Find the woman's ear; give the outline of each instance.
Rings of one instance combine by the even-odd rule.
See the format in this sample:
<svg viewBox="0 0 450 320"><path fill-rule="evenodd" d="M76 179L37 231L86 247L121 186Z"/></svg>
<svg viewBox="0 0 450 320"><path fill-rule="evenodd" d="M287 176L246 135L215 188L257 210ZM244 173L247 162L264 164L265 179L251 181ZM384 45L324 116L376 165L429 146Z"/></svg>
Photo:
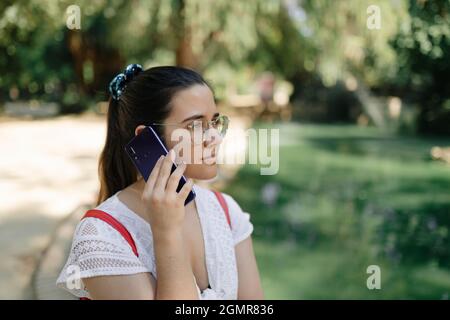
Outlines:
<svg viewBox="0 0 450 320"><path fill-rule="evenodd" d="M140 125L136 127L135 132L136 137L145 127L145 125Z"/></svg>

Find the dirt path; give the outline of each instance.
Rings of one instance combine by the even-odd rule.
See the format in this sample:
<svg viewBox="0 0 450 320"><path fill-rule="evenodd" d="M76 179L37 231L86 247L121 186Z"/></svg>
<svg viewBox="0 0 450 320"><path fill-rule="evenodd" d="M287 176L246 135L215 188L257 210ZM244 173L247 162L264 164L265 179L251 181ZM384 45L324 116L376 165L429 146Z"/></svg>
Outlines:
<svg viewBox="0 0 450 320"><path fill-rule="evenodd" d="M93 201L97 186L97 155L104 141L105 129L103 117L89 116L76 117L71 116L39 121L26 120L0 121L0 149L2 153L0 160L0 278L0 299L15 299L30 298L30 278L40 254L48 243L50 236L60 220L82 203Z"/></svg>

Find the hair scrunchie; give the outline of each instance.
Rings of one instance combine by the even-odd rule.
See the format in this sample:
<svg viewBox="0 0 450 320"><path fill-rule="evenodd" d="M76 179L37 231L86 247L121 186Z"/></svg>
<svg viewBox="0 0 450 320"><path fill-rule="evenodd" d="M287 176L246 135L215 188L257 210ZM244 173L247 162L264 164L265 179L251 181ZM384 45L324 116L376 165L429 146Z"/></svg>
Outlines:
<svg viewBox="0 0 450 320"><path fill-rule="evenodd" d="M111 95L114 100L119 100L125 88L126 84L127 83L132 80L134 76L141 72L143 69L141 65L137 64L131 64L126 67L126 68L124 72L117 75L112 80L109 85L109 91Z"/></svg>

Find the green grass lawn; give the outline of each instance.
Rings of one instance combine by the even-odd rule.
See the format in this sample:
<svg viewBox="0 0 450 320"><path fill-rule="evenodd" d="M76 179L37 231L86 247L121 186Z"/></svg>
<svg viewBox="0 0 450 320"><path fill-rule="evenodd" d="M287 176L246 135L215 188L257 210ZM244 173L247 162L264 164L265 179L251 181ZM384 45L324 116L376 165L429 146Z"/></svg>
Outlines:
<svg viewBox="0 0 450 320"><path fill-rule="evenodd" d="M450 141L402 136L381 132L374 128L339 125L307 125L290 123L269 125L259 123L258 127L280 128L280 168L278 174L271 176L261 176L257 165L245 165L225 191L233 196L250 215L255 228L253 236L254 244L266 297L272 299L445 299L450 296L450 166L430 159L430 150L433 145L449 146ZM369 275L365 272L369 265L378 265L381 269L381 290L369 290L365 284ZM280 188L278 199L272 207L261 202L261 190L268 183L277 184Z"/></svg>

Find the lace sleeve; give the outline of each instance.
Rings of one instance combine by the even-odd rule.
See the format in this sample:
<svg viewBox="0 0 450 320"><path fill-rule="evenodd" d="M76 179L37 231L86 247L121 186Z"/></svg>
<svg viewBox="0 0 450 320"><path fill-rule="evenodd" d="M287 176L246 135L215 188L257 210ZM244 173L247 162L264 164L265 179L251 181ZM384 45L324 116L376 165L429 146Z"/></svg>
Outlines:
<svg viewBox="0 0 450 320"><path fill-rule="evenodd" d="M75 231L69 256L67 261L57 280L57 286L67 290L76 296L81 297L89 296L82 282L83 278L108 275L126 275L145 272L152 272L133 252L129 244L118 231L102 220L95 218L84 218L78 225Z"/></svg>
<svg viewBox="0 0 450 320"><path fill-rule="evenodd" d="M224 196L227 202L229 208L230 220L232 228L232 233L234 244L235 245L250 236L254 229L253 225L250 219L250 214L243 211L237 202L229 195L224 193Z"/></svg>

